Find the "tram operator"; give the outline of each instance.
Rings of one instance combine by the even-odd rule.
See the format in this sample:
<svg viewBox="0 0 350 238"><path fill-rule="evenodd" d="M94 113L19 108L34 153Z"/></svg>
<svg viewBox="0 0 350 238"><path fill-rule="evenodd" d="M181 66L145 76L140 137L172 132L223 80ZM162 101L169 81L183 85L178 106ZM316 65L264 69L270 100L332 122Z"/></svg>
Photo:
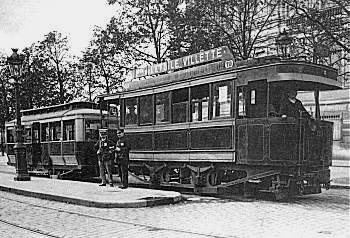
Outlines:
<svg viewBox="0 0 350 238"><path fill-rule="evenodd" d="M300 118L300 116L305 118L308 119L312 119L311 115L310 115L304 107L301 101L296 98L297 94L297 93L296 89L292 88L290 88L286 93L285 97L282 100L280 107L280 110L279 114L283 117L281 118L291 117Z"/></svg>
<svg viewBox="0 0 350 238"><path fill-rule="evenodd" d="M107 171L109 183L110 186L113 187L112 172L113 163L113 159L114 143L107 138L107 129L99 129L99 132L100 138L94 146L97 151L100 175L102 182L99 186L106 186L107 180L106 182L106 178L105 171Z"/></svg>
<svg viewBox="0 0 350 238"><path fill-rule="evenodd" d="M121 180L122 186L119 187L122 189L126 189L128 186L128 175L129 157L129 153L130 147L128 142L125 138L124 131L123 129L118 129L117 134L118 140L116 144L116 150L115 148L116 154L116 163L118 166L118 172Z"/></svg>

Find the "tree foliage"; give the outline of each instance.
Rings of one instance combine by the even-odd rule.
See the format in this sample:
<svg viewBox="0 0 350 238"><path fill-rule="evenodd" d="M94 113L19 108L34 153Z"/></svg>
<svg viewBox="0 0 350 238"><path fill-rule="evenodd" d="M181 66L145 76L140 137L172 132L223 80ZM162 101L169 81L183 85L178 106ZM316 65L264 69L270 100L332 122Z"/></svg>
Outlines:
<svg viewBox="0 0 350 238"><path fill-rule="evenodd" d="M297 57L302 56L308 60L317 63L328 65L339 69L339 76L344 78L345 81L349 76L350 72L346 70L350 51L350 40L349 27L350 21L349 2L344 0L310 1L283 0L285 6L290 9L290 15L287 21L287 25L291 34L295 36L293 48L294 50L293 55Z"/></svg>
<svg viewBox="0 0 350 238"><path fill-rule="evenodd" d="M94 91L108 94L116 91L120 89L125 76L129 69L131 60L132 60L130 47L129 46L132 42L134 38L133 35L123 23L123 17L118 18L113 17L105 29L98 27L94 29L93 39L90 41L90 45L84 52L80 62L82 73L88 80L89 96L91 99L91 93Z"/></svg>
<svg viewBox="0 0 350 238"><path fill-rule="evenodd" d="M269 34L277 25L277 19L274 17L277 1L241 0L199 0L195 1L185 1L185 6L183 11L179 11L179 15L174 13L169 16L173 16L170 26L173 30L172 44L177 52L193 53L224 45L228 46L236 57L242 59L246 59L255 55L257 49L266 47L268 43L271 44L274 38L274 34Z"/></svg>
<svg viewBox="0 0 350 238"><path fill-rule="evenodd" d="M122 9L120 15L123 16L123 19L133 37L130 39L128 46L136 53L134 53L137 60L153 63L160 63L166 59L169 49L168 40L169 42L168 11L169 7L173 1L155 0L108 0L108 3L112 5L115 4L117 7Z"/></svg>
<svg viewBox="0 0 350 238"><path fill-rule="evenodd" d="M50 81L56 85L56 90L58 94L58 98L60 103L64 103L69 101L73 98L72 92L68 89L72 89L75 79L72 75L74 71L70 62L69 53L68 41L67 37L56 31L52 31L46 35L43 41L39 42L38 47L37 56L46 60L46 68L47 72L46 77L50 78Z"/></svg>
<svg viewBox="0 0 350 238"><path fill-rule="evenodd" d="M294 32L300 31L314 32L319 35L321 39L333 44L347 52L350 53L350 36L348 27L350 22L349 2L344 0L315 1L283 0L283 1L293 12L291 16L293 18L289 21L289 25Z"/></svg>

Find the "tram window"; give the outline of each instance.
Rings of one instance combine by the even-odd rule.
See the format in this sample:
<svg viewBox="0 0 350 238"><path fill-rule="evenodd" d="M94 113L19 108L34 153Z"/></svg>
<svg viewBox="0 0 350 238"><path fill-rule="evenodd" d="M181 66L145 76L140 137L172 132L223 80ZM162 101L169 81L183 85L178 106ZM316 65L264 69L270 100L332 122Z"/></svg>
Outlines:
<svg viewBox="0 0 350 238"><path fill-rule="evenodd" d="M32 133L31 132L31 128L25 128L24 131L23 138L25 143L31 143L31 137Z"/></svg>
<svg viewBox="0 0 350 238"><path fill-rule="evenodd" d="M68 140L73 140L76 138L74 137L75 131L74 124L74 120L70 120L68 121L64 121L63 124L63 140L67 141Z"/></svg>
<svg viewBox="0 0 350 238"><path fill-rule="evenodd" d="M120 106L119 101L113 101L109 103L109 111L108 124L108 128L118 128L118 126L120 122Z"/></svg>
<svg viewBox="0 0 350 238"><path fill-rule="evenodd" d="M137 124L137 102L136 98L128 98L130 99L125 99L125 125L133 125Z"/></svg>
<svg viewBox="0 0 350 238"><path fill-rule="evenodd" d="M148 95L146 96L142 96L138 99L140 99L140 124L149 124L153 123L153 97L152 95Z"/></svg>
<svg viewBox="0 0 350 238"><path fill-rule="evenodd" d="M50 129L51 141L59 141L61 138L61 122L55 122L51 124L50 125Z"/></svg>
<svg viewBox="0 0 350 238"><path fill-rule="evenodd" d="M188 103L188 88L186 88L182 89L174 90L172 96L172 113L173 123L178 123L185 122L187 121Z"/></svg>
<svg viewBox="0 0 350 238"><path fill-rule="evenodd" d="M245 115L246 117L246 100L244 90L243 86L242 88L241 86L238 90L238 116L244 117Z"/></svg>
<svg viewBox="0 0 350 238"><path fill-rule="evenodd" d="M169 110L170 106L169 102L170 92L163 92L165 93L160 93L155 95L155 101L156 119L156 123L167 122L169 122Z"/></svg>
<svg viewBox="0 0 350 238"><path fill-rule="evenodd" d="M6 139L7 137L7 143L14 143L15 141L14 142L15 138L15 129L13 128L8 128L6 133L7 133Z"/></svg>
<svg viewBox="0 0 350 238"><path fill-rule="evenodd" d="M215 83L213 86L213 110L214 114L213 116L214 118L223 117L227 117L231 115L231 108L232 92L232 88L230 80L225 82Z"/></svg>
<svg viewBox="0 0 350 238"><path fill-rule="evenodd" d="M251 105L255 105L256 103L256 90L251 90L250 101Z"/></svg>
<svg viewBox="0 0 350 238"><path fill-rule="evenodd" d="M101 125L99 120L86 120L85 125L85 140L88 141L96 141L100 138L99 137L98 129L100 129Z"/></svg>
<svg viewBox="0 0 350 238"><path fill-rule="evenodd" d="M34 143L38 143L39 141L39 129L37 128L38 129L33 129L33 138L32 136L33 140L32 142Z"/></svg>
<svg viewBox="0 0 350 238"><path fill-rule="evenodd" d="M41 141L44 142L49 140L49 128L48 123L44 123L46 124L42 124L41 135Z"/></svg>
<svg viewBox="0 0 350 238"><path fill-rule="evenodd" d="M207 83L206 85L202 85L194 87L191 88L191 111L192 121L204 121L209 119L209 86Z"/></svg>

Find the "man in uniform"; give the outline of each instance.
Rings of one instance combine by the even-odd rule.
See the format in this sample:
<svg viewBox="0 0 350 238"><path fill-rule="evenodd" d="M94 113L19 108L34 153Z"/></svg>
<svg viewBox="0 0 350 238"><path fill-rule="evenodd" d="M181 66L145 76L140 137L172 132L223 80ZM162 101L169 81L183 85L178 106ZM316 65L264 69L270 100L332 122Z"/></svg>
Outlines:
<svg viewBox="0 0 350 238"><path fill-rule="evenodd" d="M113 187L112 173L113 157L114 143L107 138L107 129L99 129L100 139L94 146L97 151L100 175L102 182L99 186L106 186L107 180L106 182L106 178L105 171L107 171L109 183L110 186Z"/></svg>
<svg viewBox="0 0 350 238"><path fill-rule="evenodd" d="M296 98L297 94L297 93L296 89L292 88L290 88L286 93L285 97L282 101L282 103L280 107L280 113L282 116L282 118L291 117L300 118L300 116L307 119L311 119L311 116L304 107L301 102L301 101Z"/></svg>
<svg viewBox="0 0 350 238"><path fill-rule="evenodd" d="M122 184L123 185L119 187L125 190L128 186L128 174L129 156L129 152L130 148L128 143L124 135L124 130L122 129L118 129L117 134L118 140L116 144L116 162L118 166L118 171Z"/></svg>

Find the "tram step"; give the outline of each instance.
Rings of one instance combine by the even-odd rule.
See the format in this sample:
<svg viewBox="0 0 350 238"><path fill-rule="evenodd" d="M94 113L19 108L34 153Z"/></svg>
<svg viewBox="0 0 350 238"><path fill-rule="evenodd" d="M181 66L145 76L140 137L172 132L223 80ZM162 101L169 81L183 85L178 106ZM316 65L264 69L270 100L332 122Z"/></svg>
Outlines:
<svg viewBox="0 0 350 238"><path fill-rule="evenodd" d="M194 192L200 194L218 194L220 189L219 189L216 187L194 187Z"/></svg>
<svg viewBox="0 0 350 238"><path fill-rule="evenodd" d="M31 171L27 172L31 175L38 176L48 176L49 175L49 171L45 170L47 171L42 170L44 171Z"/></svg>
<svg viewBox="0 0 350 238"><path fill-rule="evenodd" d="M252 175L248 177L240 179L235 180L221 185L216 186L218 187L222 187L221 188L235 185L247 182L254 181L258 181L262 178L272 176L280 173L281 172L277 171L272 170L272 171L263 172L258 174Z"/></svg>
<svg viewBox="0 0 350 238"><path fill-rule="evenodd" d="M273 193L273 191L269 190L258 190L259 192L264 193Z"/></svg>

